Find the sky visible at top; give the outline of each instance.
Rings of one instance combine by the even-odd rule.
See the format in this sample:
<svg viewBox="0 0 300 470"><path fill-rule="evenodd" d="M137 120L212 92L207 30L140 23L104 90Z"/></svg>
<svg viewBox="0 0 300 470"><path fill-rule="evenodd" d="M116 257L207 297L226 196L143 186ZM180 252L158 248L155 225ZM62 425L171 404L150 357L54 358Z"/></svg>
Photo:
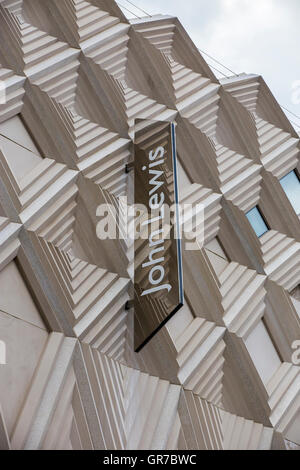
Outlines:
<svg viewBox="0 0 300 470"><path fill-rule="evenodd" d="M294 126L300 133L300 0L130 0L151 15L160 14L168 14L177 16L197 46L237 73L256 73L262 75L279 103L298 115L299 119L290 114L286 115L299 126ZM146 16L125 0L116 0L138 16ZM230 74L204 55L205 60L225 73ZM128 18L133 17L129 12L122 9ZM217 78L222 76L215 71Z"/></svg>

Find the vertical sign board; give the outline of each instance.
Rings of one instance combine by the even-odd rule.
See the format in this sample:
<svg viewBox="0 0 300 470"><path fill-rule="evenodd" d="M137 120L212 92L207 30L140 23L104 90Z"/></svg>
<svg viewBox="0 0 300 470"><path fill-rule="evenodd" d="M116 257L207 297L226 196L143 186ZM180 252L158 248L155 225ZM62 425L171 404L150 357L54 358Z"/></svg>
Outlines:
<svg viewBox="0 0 300 470"><path fill-rule="evenodd" d="M150 340L183 305L184 298L183 291L181 244L179 226L177 174L175 124L163 122L142 120L136 120L134 178L134 200L136 211L140 204L146 209L135 213L144 215L136 219L136 236L134 244L135 261L134 266L134 308L135 312L134 331L134 341L135 351L139 352Z"/></svg>

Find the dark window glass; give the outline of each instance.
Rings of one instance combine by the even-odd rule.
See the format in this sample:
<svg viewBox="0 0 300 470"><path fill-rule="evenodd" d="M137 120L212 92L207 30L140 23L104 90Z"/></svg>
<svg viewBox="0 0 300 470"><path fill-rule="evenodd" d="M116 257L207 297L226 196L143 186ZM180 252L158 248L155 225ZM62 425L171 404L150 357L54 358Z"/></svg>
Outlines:
<svg viewBox="0 0 300 470"><path fill-rule="evenodd" d="M269 231L269 229L258 207L255 207L249 211L246 215L253 229L258 237L260 237L268 231Z"/></svg>

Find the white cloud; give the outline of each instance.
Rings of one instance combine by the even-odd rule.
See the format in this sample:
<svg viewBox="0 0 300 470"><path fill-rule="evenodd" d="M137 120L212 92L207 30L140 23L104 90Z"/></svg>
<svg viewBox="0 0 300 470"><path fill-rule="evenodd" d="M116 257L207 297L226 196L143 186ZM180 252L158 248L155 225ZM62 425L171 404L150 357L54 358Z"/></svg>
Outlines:
<svg viewBox="0 0 300 470"><path fill-rule="evenodd" d="M300 105L293 102L293 83L300 79L300 56L299 52L300 40L299 18L300 10L300 0L184 0L132 0L151 14L160 13L174 15L178 17L198 47L207 52L238 73L243 72L251 72L261 74L279 101L300 116ZM123 0L122 4L127 3Z"/></svg>

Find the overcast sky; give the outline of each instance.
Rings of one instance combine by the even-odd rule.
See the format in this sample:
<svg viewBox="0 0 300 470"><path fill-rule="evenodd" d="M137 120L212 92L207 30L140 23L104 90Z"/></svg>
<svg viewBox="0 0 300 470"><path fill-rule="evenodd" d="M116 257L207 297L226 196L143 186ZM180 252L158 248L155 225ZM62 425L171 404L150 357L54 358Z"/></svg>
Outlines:
<svg viewBox="0 0 300 470"><path fill-rule="evenodd" d="M178 17L197 46L223 63L236 73L257 73L262 75L280 103L300 117L300 0L130 0L151 15L160 13L173 15ZM116 0L142 17L141 12L133 7L127 0ZM290 119L298 123L300 130L300 120L288 114ZM206 60L216 67L220 67L205 56ZM123 10L130 18L130 13Z"/></svg>

